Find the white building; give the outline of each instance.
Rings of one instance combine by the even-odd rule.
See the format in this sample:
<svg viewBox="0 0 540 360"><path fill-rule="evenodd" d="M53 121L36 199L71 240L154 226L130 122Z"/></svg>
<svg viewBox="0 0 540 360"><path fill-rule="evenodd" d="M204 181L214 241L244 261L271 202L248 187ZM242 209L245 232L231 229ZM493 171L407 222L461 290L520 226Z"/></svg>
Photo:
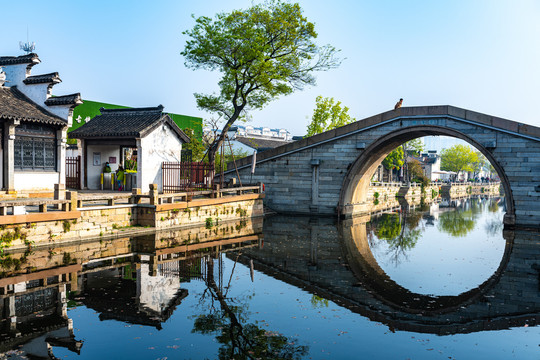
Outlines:
<svg viewBox="0 0 540 360"><path fill-rule="evenodd" d="M93 189L101 189L102 177L106 163L109 163L112 172L116 171L120 164L127 170L132 169L134 173L125 175L130 179L125 190L135 187L141 188L143 192L147 192L151 183L158 183L158 190L162 192L162 162L179 162L183 143L189 142L189 138L174 122L167 113L163 113L163 105L157 107L143 108L111 109L100 108L101 115L96 116L89 122L70 133L70 138L80 139L82 152L82 188Z"/></svg>
<svg viewBox="0 0 540 360"><path fill-rule="evenodd" d="M31 75L32 68L41 62L37 54L32 53L16 57L10 56L0 57L0 135L2 139L0 147L0 175L1 187L4 191L20 193L52 193L55 184L65 184L65 153L67 128L71 126L73 109L82 102L79 93L63 96L52 96L52 87L61 82L57 72L40 75Z"/></svg>
<svg viewBox="0 0 540 360"><path fill-rule="evenodd" d="M228 135L231 139L237 136L248 138L256 138L271 139L285 141L292 141L292 136L288 130L284 129L272 129L268 127L255 127L251 125L236 125L229 128ZM215 134L220 134L221 130L212 129L206 125L203 129L203 133L205 137L211 137Z"/></svg>

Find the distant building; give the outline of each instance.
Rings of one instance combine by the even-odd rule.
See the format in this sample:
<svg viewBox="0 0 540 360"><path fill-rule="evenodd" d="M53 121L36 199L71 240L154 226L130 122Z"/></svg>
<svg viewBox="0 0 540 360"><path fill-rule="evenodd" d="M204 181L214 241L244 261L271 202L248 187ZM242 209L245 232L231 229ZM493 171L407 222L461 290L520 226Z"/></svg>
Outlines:
<svg viewBox="0 0 540 360"><path fill-rule="evenodd" d="M228 132L229 139L236 136L251 138L273 139L285 141L292 141L292 136L288 130L284 129L272 129L268 127L255 127L251 125L235 125L230 128ZM215 133L216 135L221 133L221 129L213 129L207 126L203 128L203 132L205 137L213 137Z"/></svg>
<svg viewBox="0 0 540 360"><path fill-rule="evenodd" d="M252 154L254 150L259 152L274 148L292 142L293 138L290 133L285 129L271 129L267 127L254 127L249 125L247 126L232 126L229 130L227 134L228 139L235 154ZM208 127L203 128L204 135L207 141L211 142L214 136L216 136L221 133L221 130L212 129ZM227 143L225 143L226 152L229 152Z"/></svg>

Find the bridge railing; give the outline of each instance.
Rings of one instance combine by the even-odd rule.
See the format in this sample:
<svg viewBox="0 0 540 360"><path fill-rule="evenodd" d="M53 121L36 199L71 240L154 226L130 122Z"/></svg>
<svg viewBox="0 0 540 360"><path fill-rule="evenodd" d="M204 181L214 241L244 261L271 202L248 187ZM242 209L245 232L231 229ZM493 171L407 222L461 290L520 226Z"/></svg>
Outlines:
<svg viewBox="0 0 540 360"><path fill-rule="evenodd" d="M431 184L433 184L449 186L480 186L499 185L501 181L493 181L487 182L483 181L485 182L439 182L441 183L435 182Z"/></svg>
<svg viewBox="0 0 540 360"><path fill-rule="evenodd" d="M373 182L373 180L370 184L370 186L374 186L391 187L403 187L408 185L405 183L397 182ZM416 183L412 183L412 181L409 185L411 187L420 187L421 185L422 184Z"/></svg>

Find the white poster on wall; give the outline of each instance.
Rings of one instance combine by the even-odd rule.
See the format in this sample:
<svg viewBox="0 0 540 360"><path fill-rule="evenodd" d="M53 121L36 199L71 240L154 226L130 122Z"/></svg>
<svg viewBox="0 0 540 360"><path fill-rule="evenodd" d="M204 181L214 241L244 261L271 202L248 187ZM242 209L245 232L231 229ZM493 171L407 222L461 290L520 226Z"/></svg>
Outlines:
<svg viewBox="0 0 540 360"><path fill-rule="evenodd" d="M99 152L94 152L93 155L93 166L101 166L101 153Z"/></svg>

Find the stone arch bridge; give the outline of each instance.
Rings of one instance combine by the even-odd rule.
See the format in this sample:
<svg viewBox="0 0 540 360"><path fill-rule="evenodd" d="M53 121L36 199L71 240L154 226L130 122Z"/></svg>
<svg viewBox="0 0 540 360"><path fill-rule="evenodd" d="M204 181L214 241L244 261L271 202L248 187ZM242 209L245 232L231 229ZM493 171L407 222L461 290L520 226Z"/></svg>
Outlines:
<svg viewBox="0 0 540 360"><path fill-rule="evenodd" d="M529 227L540 227L540 128L451 106L428 106L424 107L407 107L389 111L310 137L257 154L257 167L251 181L263 182L266 186L266 205L276 211L284 213L337 214L346 217L362 214L367 204L367 191L372 175L382 160L395 148L405 142L423 136L441 135L459 138L467 142L484 154L499 174L506 196L506 207L505 224ZM236 161L241 179L250 179L252 156ZM228 177L236 176L234 168L229 166Z"/></svg>

